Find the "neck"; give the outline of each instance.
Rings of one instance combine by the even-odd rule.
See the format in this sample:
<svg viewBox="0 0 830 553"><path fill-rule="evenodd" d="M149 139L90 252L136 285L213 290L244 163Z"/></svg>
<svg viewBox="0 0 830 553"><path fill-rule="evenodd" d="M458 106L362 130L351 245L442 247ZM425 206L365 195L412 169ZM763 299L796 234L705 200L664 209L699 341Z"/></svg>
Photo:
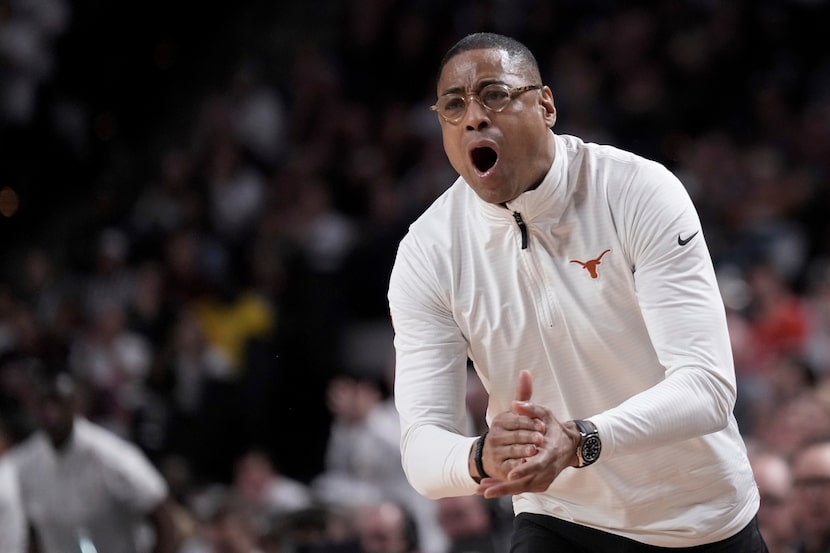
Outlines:
<svg viewBox="0 0 830 553"><path fill-rule="evenodd" d="M71 439L73 433L74 425L67 431L59 434L48 434L49 440L52 446L57 452L61 452L65 450L70 443Z"/></svg>

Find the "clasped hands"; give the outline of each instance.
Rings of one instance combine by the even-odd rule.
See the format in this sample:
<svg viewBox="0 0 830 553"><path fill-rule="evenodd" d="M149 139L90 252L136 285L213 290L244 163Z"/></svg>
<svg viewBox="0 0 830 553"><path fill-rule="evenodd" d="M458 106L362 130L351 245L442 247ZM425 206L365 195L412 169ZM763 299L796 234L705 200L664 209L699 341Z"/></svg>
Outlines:
<svg viewBox="0 0 830 553"><path fill-rule="evenodd" d="M515 397L510 410L499 414L493 418L485 442L482 456L483 466L488 477L481 479L476 494L489 498L528 492L544 492L563 469L577 464L576 449L580 436L573 422L560 423L549 409L531 401L533 383L531 374L524 369L520 374Z"/></svg>

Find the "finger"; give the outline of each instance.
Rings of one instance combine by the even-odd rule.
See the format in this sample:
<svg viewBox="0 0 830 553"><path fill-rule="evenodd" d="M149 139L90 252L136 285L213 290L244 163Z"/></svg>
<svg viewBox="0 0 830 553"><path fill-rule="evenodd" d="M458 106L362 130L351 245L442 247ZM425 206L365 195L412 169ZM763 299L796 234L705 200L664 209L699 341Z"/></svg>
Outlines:
<svg viewBox="0 0 830 553"><path fill-rule="evenodd" d="M481 479L476 489L476 494L483 495L486 491L488 489L492 487L498 483L503 482L499 479L491 477Z"/></svg>
<svg viewBox="0 0 830 553"><path fill-rule="evenodd" d="M526 370L521 370L519 376L517 386L515 400L525 402L530 401L532 395L533 387L532 376L530 372Z"/></svg>
<svg viewBox="0 0 830 553"><path fill-rule="evenodd" d="M488 477L481 480L478 485L476 489L476 494L484 496L489 492L487 491L504 484L506 481L496 478L492 477Z"/></svg>
<svg viewBox="0 0 830 553"><path fill-rule="evenodd" d="M532 430L541 433L545 433L549 425L556 425L558 421L550 411L543 406L529 402L522 402L514 401L512 407L514 413L520 416L519 418L524 421L532 420ZM528 429L526 423L522 429Z"/></svg>
<svg viewBox="0 0 830 553"><path fill-rule="evenodd" d="M527 491L530 491L531 477L527 477L521 480L506 481L498 480L493 482L489 482L485 485L480 485L482 496L488 499L513 495Z"/></svg>
<svg viewBox="0 0 830 553"><path fill-rule="evenodd" d="M503 463L512 461L513 460L521 460L536 455L538 451L537 446L533 444L521 443L517 443L503 447L506 451Z"/></svg>
<svg viewBox="0 0 830 553"><path fill-rule="evenodd" d="M501 434L507 432L529 431L534 432L544 432L544 426L543 422L539 420L538 416L531 417L512 413L510 417L502 417L495 419L491 425L491 434Z"/></svg>
<svg viewBox="0 0 830 553"><path fill-rule="evenodd" d="M494 441L494 445L498 447L527 446L533 447L542 446L545 442L545 434L535 429L529 430L519 430L506 434L500 435L498 439Z"/></svg>
<svg viewBox="0 0 830 553"><path fill-rule="evenodd" d="M507 471L507 481L520 481L526 478L530 478L546 468L548 461L544 460L542 455L539 455L538 459L534 459L533 456L528 456L518 462L512 461Z"/></svg>

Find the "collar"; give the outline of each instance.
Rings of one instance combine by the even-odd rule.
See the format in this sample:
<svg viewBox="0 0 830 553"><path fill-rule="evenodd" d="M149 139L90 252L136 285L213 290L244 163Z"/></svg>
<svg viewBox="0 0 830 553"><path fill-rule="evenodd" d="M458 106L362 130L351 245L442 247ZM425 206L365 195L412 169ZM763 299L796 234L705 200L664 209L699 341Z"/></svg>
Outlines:
<svg viewBox="0 0 830 553"><path fill-rule="evenodd" d="M56 449L47 433L43 430L39 430L37 435L42 447L50 457L56 460L60 460L65 458L78 449L78 435L79 429L84 423L80 417L75 417L72 429L66 442L60 449Z"/></svg>
<svg viewBox="0 0 830 553"><path fill-rule="evenodd" d="M473 194L480 206L485 218L493 222L513 222L513 212L519 212L526 223L534 222L539 223L557 224L567 206L567 174L566 143L560 136L554 134L555 146L554 160L549 170L538 187L527 191L505 205L491 204L480 199L477 195Z"/></svg>

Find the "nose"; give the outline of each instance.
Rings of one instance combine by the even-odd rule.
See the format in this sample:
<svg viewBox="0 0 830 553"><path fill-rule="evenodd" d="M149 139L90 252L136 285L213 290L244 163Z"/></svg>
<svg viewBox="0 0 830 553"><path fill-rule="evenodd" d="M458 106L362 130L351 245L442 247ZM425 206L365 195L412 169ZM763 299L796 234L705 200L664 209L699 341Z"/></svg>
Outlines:
<svg viewBox="0 0 830 553"><path fill-rule="evenodd" d="M479 98L471 95L467 99L467 105L463 120L465 125L468 130L479 130L488 126L489 124L489 111L482 104Z"/></svg>

